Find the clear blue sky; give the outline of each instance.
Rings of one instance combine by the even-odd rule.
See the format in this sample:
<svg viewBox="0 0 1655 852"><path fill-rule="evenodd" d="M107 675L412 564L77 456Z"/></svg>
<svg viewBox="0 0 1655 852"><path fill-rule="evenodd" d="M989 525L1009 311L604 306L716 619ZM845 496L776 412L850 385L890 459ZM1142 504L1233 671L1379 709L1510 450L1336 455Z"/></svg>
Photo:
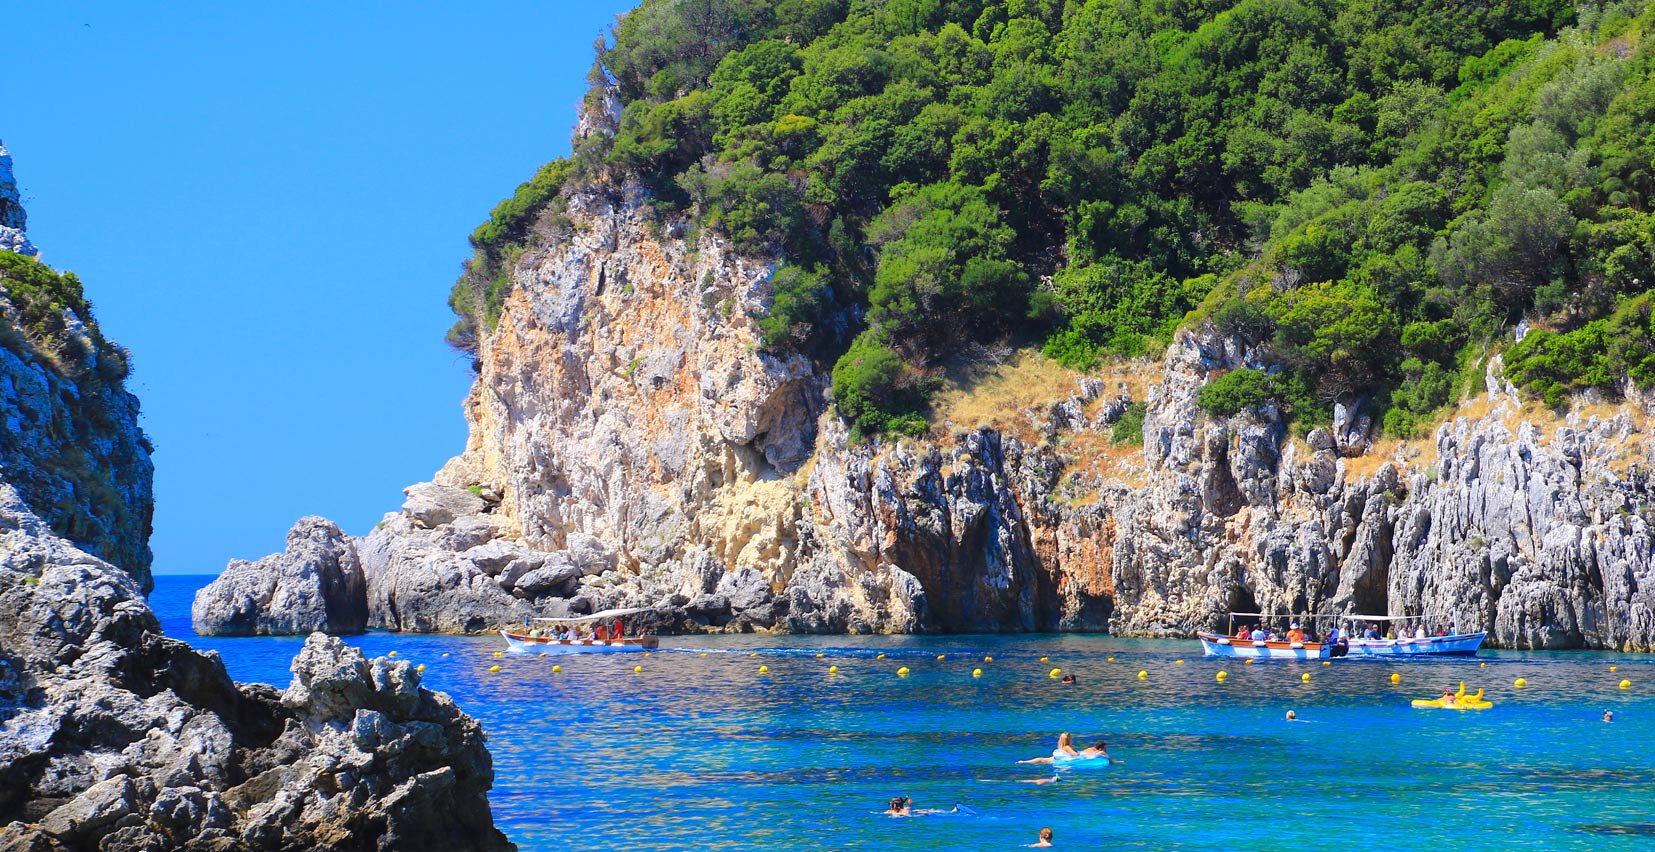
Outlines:
<svg viewBox="0 0 1655 852"><path fill-rule="evenodd" d="M0 107L0 137L13 153L33 240L49 264L81 274L106 334L133 350L136 372L129 385L142 399L145 428L156 444L155 569L167 573L216 573L228 558L254 558L281 548L286 529L302 514L322 514L361 534L401 501L400 488L429 476L465 442L460 405L470 381L469 365L445 346L446 294L469 250L465 238L494 204L547 160L564 153L596 39L633 0L586 2L210 2L126 3L112 2L11 3L7 10L6 103Z"/></svg>

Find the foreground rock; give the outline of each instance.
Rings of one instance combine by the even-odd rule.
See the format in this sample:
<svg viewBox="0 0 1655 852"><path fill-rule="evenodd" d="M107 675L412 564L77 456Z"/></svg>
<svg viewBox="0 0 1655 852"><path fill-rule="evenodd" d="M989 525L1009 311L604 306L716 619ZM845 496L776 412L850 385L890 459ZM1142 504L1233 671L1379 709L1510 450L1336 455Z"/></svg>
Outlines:
<svg viewBox="0 0 1655 852"><path fill-rule="evenodd" d="M230 636L307 634L316 631L334 634L360 633L368 623L366 583L354 542L329 520L313 516L300 519L288 533L286 550L251 563L234 559L217 579L197 592L192 607L193 626L198 634Z"/></svg>
<svg viewBox="0 0 1655 852"><path fill-rule="evenodd" d="M313 634L293 664L293 681L285 691L231 682L218 658L164 637L133 578L55 536L9 486L0 485L0 780L0 850L96 849L109 850L505 849L513 848L493 826L487 798L493 772L481 727L443 695L426 691L408 663L367 659L336 639Z"/></svg>

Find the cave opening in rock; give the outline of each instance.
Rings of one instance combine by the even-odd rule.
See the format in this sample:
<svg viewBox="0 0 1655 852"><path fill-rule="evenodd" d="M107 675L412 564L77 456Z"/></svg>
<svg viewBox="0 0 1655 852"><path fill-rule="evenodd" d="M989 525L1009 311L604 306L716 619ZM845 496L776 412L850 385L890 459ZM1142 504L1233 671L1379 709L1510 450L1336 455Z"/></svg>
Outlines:
<svg viewBox="0 0 1655 852"><path fill-rule="evenodd" d="M1261 611L1252 592L1240 579L1230 590L1228 612L1219 615L1219 620L1214 629L1226 633L1236 628L1231 625L1229 615L1233 613L1255 613Z"/></svg>

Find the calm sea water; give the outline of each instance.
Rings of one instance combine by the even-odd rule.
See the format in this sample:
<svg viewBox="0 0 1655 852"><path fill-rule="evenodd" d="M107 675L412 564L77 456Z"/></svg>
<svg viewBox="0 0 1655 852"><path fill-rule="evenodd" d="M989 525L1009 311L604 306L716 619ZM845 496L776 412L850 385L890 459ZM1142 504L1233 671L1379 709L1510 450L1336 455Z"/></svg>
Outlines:
<svg viewBox="0 0 1655 852"><path fill-rule="evenodd" d="M1655 840L1655 658L1589 653L1488 652L1471 661L1222 664L1201 659L1197 643L1075 636L823 637L673 637L655 654L491 658L500 639L371 634L348 640L373 656L388 653L426 665L425 685L448 693L486 726L497 771L492 800L497 822L525 850L803 850L1014 849L1033 842L1040 827L1053 827L1059 849L1410 851L1449 844L1487 849L1652 849ZM201 639L189 627L188 602L209 577L161 576L151 600L169 634L222 654L233 677L285 686L301 639ZM1016 782L1051 774L1014 761L1051 752L1058 731L1108 740L1113 767L1062 772L1059 783L1041 786ZM1408 701L1462 682L1487 688L1493 710L1460 713L1411 709ZM965 805L976 813L893 820L876 814L893 795L909 794L920 808ZM1079 676L1078 685L1062 687L1046 675L1054 665ZM1288 708L1305 721L1285 722Z"/></svg>

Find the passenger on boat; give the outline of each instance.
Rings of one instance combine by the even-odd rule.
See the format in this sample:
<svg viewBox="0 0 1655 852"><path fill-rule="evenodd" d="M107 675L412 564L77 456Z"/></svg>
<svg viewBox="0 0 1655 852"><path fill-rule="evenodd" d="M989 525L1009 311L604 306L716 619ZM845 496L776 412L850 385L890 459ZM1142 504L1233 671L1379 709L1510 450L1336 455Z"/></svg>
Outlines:
<svg viewBox="0 0 1655 852"><path fill-rule="evenodd" d="M1292 623L1286 637L1289 642L1301 643L1305 642L1305 633L1298 623Z"/></svg>
<svg viewBox="0 0 1655 852"><path fill-rule="evenodd" d="M1427 633L1425 628L1422 624L1416 627L1414 634L1414 639L1423 639L1427 638Z"/></svg>
<svg viewBox="0 0 1655 852"><path fill-rule="evenodd" d="M1388 640L1394 640L1398 638L1394 627L1388 627L1384 638Z"/></svg>
<svg viewBox="0 0 1655 852"><path fill-rule="evenodd" d="M1237 640L1248 640L1250 636L1250 628L1245 624L1239 629L1234 637Z"/></svg>
<svg viewBox="0 0 1655 852"><path fill-rule="evenodd" d="M1362 638L1369 640L1378 640L1380 637L1376 628L1370 625L1363 631Z"/></svg>
<svg viewBox="0 0 1655 852"><path fill-rule="evenodd" d="M1042 827L1038 833L1038 842L1030 844L1029 848L1052 848L1053 830L1049 827Z"/></svg>
<svg viewBox="0 0 1655 852"><path fill-rule="evenodd" d="M1265 641L1268 637L1268 633L1263 629L1262 625L1255 625L1249 636L1252 641Z"/></svg>
<svg viewBox="0 0 1655 852"><path fill-rule="evenodd" d="M621 619L616 619L614 623L612 632L613 640L618 643L623 641L624 635L623 625Z"/></svg>
<svg viewBox="0 0 1655 852"><path fill-rule="evenodd" d="M607 628L601 624L597 624L594 629L594 640L599 643L605 643L608 641Z"/></svg>

